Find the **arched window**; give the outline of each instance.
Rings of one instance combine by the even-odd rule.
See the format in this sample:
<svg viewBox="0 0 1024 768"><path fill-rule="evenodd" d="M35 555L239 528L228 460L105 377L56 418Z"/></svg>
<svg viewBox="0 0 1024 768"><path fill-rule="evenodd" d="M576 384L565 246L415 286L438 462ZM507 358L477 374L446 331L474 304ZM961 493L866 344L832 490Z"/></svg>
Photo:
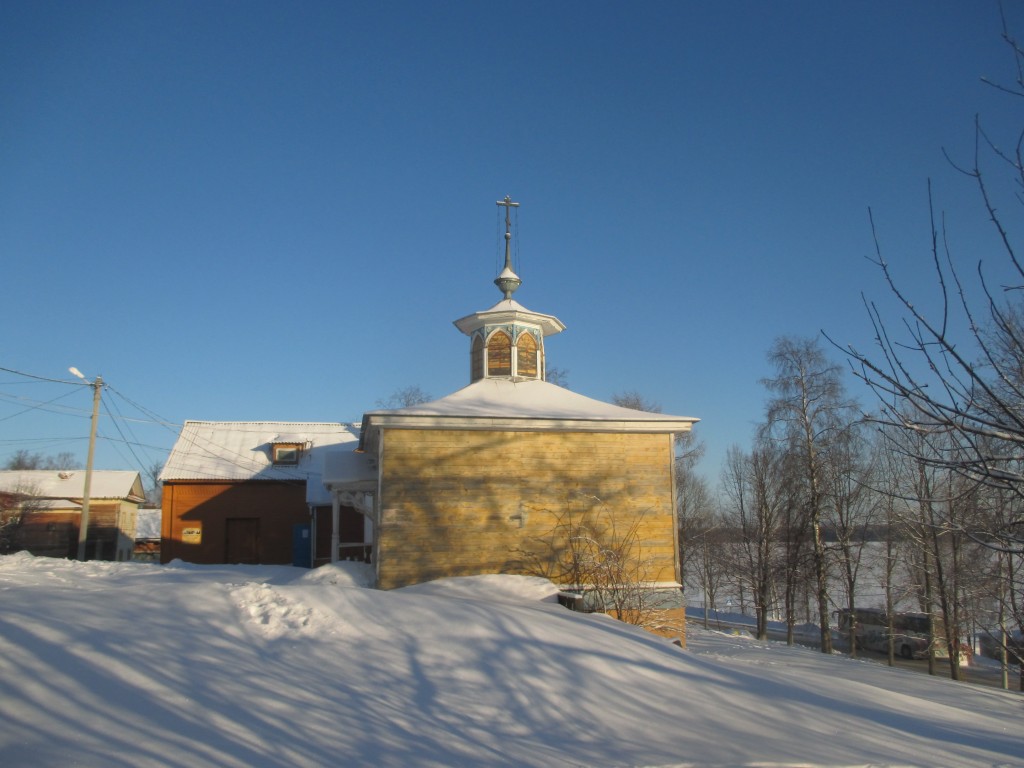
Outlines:
<svg viewBox="0 0 1024 768"><path fill-rule="evenodd" d="M537 344L532 334L528 332L522 332L517 341L517 374L523 377L536 378L538 369L537 362Z"/></svg>
<svg viewBox="0 0 1024 768"><path fill-rule="evenodd" d="M487 362L488 376L511 376L511 339L504 331L497 331L490 338L487 345Z"/></svg>
<svg viewBox="0 0 1024 768"><path fill-rule="evenodd" d="M484 347L481 334L476 334L473 339L471 349L471 383L483 378L484 372Z"/></svg>

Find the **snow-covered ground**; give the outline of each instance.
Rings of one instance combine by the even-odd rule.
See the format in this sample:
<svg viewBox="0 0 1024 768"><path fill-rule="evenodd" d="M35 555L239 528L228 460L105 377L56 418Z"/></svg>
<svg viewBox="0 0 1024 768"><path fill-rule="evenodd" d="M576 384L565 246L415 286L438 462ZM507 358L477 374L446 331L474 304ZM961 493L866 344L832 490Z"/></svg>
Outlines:
<svg viewBox="0 0 1024 768"><path fill-rule="evenodd" d="M1024 766L1024 696L896 670L877 664L693 629L686 649L603 617L571 613L553 602L554 589L541 579L495 576L442 581L387 593L369 589L359 567L327 567L312 571L281 567L81 563L19 555L0 557L0 763L6 766L783 766Z"/></svg>

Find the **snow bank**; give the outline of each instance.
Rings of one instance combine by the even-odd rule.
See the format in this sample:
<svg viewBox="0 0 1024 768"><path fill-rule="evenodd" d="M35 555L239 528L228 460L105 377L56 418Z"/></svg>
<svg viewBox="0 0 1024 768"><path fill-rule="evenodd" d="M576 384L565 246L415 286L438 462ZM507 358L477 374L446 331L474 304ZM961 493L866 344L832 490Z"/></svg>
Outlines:
<svg viewBox="0 0 1024 768"><path fill-rule="evenodd" d="M475 576L441 579L426 583L402 588L399 592L455 598L502 602L535 602L539 601L556 602L559 589L550 580L539 577L512 575L491 574Z"/></svg>
<svg viewBox="0 0 1024 768"><path fill-rule="evenodd" d="M344 561L325 565L309 571L299 579L300 583L307 585L333 585L345 587L353 587L368 588L375 585L375 577L373 569L369 564L356 562Z"/></svg>
<svg viewBox="0 0 1024 768"><path fill-rule="evenodd" d="M502 576L445 581L389 592L363 588L365 570L345 564L314 572L288 567L83 563L20 555L0 558L0 756L9 766L294 766L299 765L440 766L1009 766L1023 763L1022 696L741 637L691 630L688 651L611 620L565 611L551 602L552 588L535 580Z"/></svg>

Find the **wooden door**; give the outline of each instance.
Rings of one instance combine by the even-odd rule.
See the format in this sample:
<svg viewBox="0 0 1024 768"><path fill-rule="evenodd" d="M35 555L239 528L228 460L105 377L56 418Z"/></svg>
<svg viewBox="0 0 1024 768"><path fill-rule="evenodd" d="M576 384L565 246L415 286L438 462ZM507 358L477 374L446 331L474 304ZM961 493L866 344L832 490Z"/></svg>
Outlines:
<svg viewBox="0 0 1024 768"><path fill-rule="evenodd" d="M225 563L259 564L260 560L260 522L258 518L227 518L226 523L225 539L226 545Z"/></svg>

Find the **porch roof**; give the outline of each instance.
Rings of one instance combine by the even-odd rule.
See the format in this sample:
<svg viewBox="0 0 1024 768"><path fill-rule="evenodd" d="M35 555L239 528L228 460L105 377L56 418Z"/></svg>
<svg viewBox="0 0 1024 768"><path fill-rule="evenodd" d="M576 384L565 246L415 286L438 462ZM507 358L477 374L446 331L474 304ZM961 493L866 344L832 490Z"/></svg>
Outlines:
<svg viewBox="0 0 1024 768"><path fill-rule="evenodd" d="M376 461L368 454L360 451L330 451L326 455L323 483L325 487L331 489L355 491L376 491L378 477Z"/></svg>

